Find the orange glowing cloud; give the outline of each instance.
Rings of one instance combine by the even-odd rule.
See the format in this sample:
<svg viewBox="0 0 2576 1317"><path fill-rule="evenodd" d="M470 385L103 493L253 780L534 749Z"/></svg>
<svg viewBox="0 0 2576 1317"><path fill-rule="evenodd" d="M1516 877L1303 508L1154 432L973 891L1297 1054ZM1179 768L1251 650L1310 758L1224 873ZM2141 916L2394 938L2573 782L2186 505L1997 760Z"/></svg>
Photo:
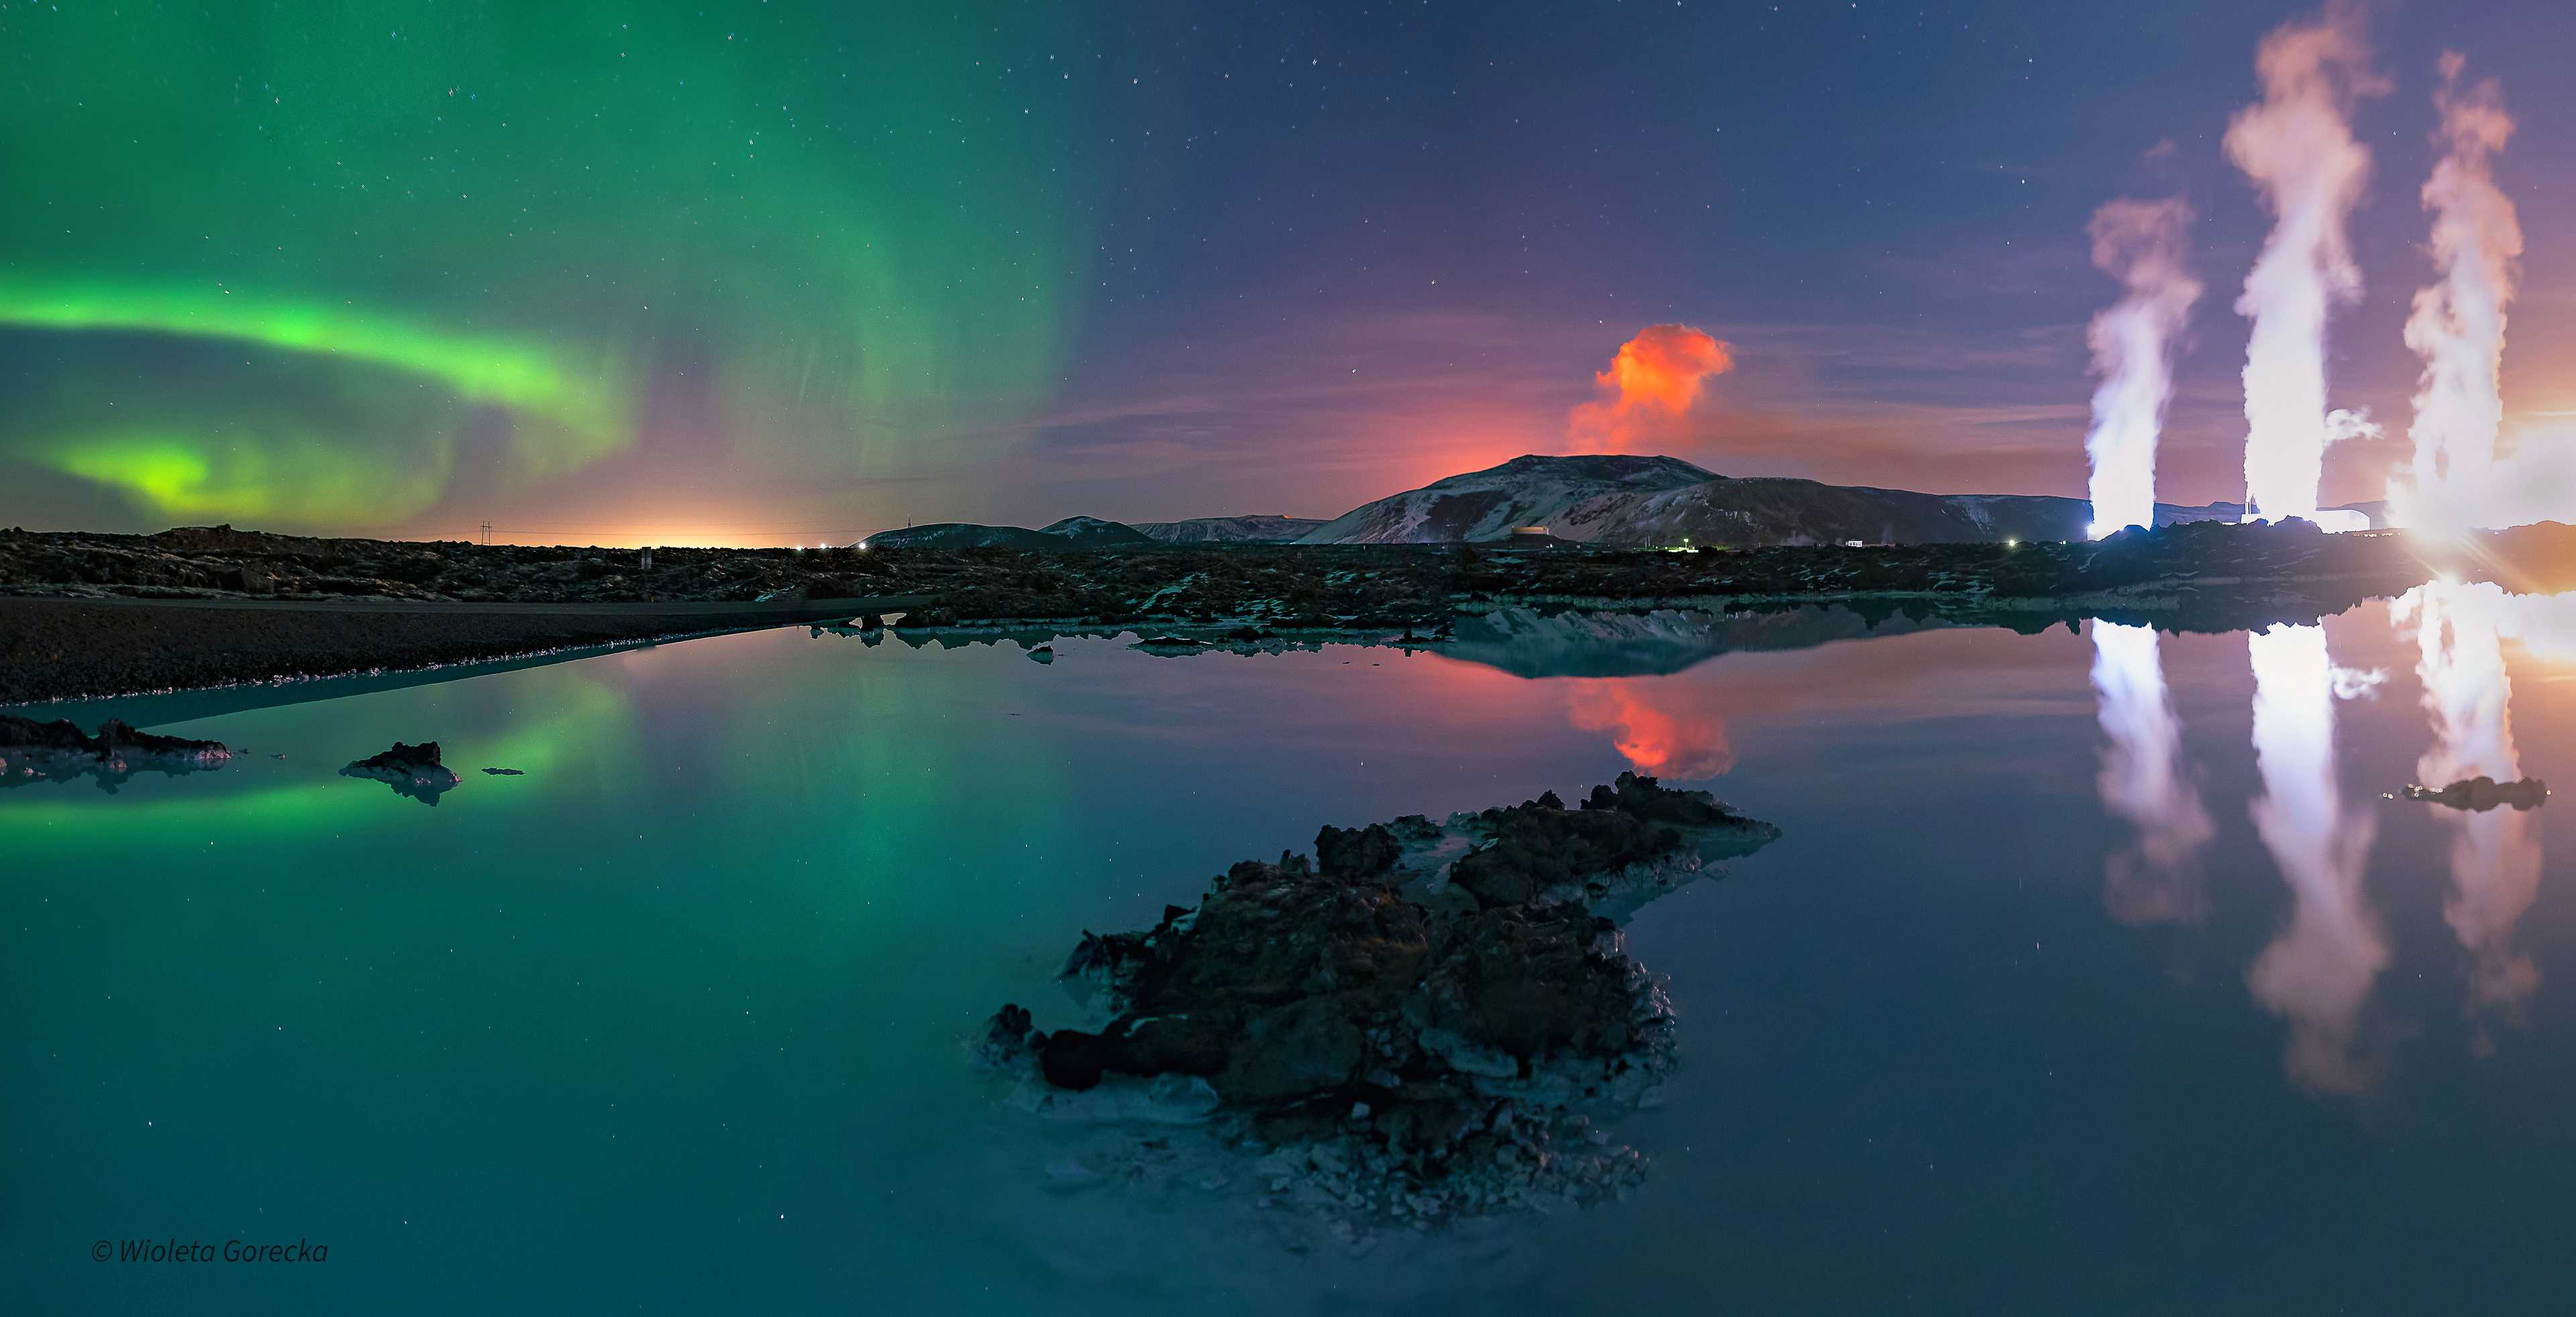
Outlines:
<svg viewBox="0 0 2576 1317"><path fill-rule="evenodd" d="M1646 447L1674 433L1680 420L1699 402L1705 380L1733 369L1730 345L1699 329L1676 323L1648 326L1620 347L1608 370L1596 374L1596 384L1604 397L1575 407L1568 415L1568 438L1575 451L1624 452Z"/></svg>

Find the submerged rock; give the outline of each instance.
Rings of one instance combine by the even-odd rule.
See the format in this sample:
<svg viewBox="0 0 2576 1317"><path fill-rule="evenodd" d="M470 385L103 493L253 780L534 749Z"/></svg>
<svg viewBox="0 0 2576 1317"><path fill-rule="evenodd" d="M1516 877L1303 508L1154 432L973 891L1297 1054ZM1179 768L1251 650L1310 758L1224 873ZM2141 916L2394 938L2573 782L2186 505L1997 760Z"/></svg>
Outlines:
<svg viewBox="0 0 2576 1317"><path fill-rule="evenodd" d="M1626 774L1570 810L1555 796L1433 823L1417 816L1357 829L1323 828L1314 854L1237 862L1194 908L1171 906L1152 930L1082 937L1063 976L1090 996L1094 1027L1045 1030L1016 1003L995 1014L975 1050L979 1064L1021 1076L1020 1106L1063 1119L1205 1122L1223 1145L1266 1148L1277 1168L1242 1177L1335 1211L1422 1222L1550 1198L1615 1192L1642 1172L1642 1159L1592 1129L1590 1117L1636 1105L1671 1060L1671 1008L1652 976L1626 954L1615 917L1777 837L1777 829L1694 793Z"/></svg>
<svg viewBox="0 0 2576 1317"><path fill-rule="evenodd" d="M435 805L439 795L459 784L462 778L441 763L439 745L434 741L415 745L397 742L391 748L345 766L339 771L342 776L367 778L387 783L399 794Z"/></svg>
<svg viewBox="0 0 2576 1317"><path fill-rule="evenodd" d="M140 731L117 719L103 720L96 735L84 734L69 719L43 723L0 713L0 785L14 785L37 780L65 780L83 776L96 777L103 789L112 791L138 771L156 771L172 775L217 767L231 759L233 751L219 742L167 736Z"/></svg>
<svg viewBox="0 0 2576 1317"><path fill-rule="evenodd" d="M524 771L516 768L500 767L485 767L481 771L487 775L500 776L515 776L524 775Z"/></svg>
<svg viewBox="0 0 2576 1317"><path fill-rule="evenodd" d="M2530 810L2543 804L2550 793L2544 782L2536 778L2501 783L2482 775L2436 790L2420 785L2408 785L2403 792L2405 799L2433 803L2456 809L2483 812L2507 805L2517 810Z"/></svg>

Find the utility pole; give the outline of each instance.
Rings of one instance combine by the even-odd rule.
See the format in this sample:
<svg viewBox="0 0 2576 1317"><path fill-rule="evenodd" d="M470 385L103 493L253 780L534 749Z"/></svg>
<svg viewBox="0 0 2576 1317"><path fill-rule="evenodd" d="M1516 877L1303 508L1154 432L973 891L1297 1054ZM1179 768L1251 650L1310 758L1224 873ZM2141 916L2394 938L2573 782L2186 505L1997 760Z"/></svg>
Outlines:
<svg viewBox="0 0 2576 1317"><path fill-rule="evenodd" d="M491 542L492 523L486 520L480 523L480 527L482 534L482 542L483 546L489 546Z"/></svg>

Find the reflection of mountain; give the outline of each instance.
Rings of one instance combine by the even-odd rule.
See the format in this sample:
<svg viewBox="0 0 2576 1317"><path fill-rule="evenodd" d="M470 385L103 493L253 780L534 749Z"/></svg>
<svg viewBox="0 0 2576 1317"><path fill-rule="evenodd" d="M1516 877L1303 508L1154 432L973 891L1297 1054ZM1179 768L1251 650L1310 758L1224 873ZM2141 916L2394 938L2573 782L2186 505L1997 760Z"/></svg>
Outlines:
<svg viewBox="0 0 2576 1317"><path fill-rule="evenodd" d="M1451 642L1440 647L1443 654L1531 678L1566 676L1601 677L1670 674L1729 652L1810 648L1840 641L1908 634L1948 625L1893 616L1874 621L1844 607L1810 606L1776 611L1723 613L1690 609L1660 609L1642 612L1543 611L1522 606L1460 616Z"/></svg>
<svg viewBox="0 0 2576 1317"><path fill-rule="evenodd" d="M2011 641L1995 632L1892 619L1873 628L1863 617L1841 609L1804 608L1779 613L1726 615L1678 611L1656 617L1583 615L1487 615L1523 645L1494 654L1445 644L1436 650L1443 660L1469 659L1477 670L1551 679L1564 691L1568 721L1579 729L1603 734L1636 772L1685 782L1728 773L1736 761L1729 728L1736 722L1811 730L1822 722L1859 719L1876 725L1907 717L1928 705L1956 709L1964 674L2026 663L2035 676L2059 663L2055 646ZM1976 653L1977 659L1953 667L1935 655ZM1883 646L1834 642L1889 637ZM1606 624L1613 629L1606 639L1593 630ZM1723 664L1701 661L1732 654ZM1612 670L1625 675L1583 675Z"/></svg>
<svg viewBox="0 0 2576 1317"><path fill-rule="evenodd" d="M2436 739L2416 766L2420 780L2437 785L2482 775L2506 782L2520 777L2519 758L2509 720L2510 683L2503 659L2502 636L2511 615L2533 613L2534 596L2509 595L2495 585L2434 583L2410 592L2391 607L2391 621L2403 632L2411 621L2420 654L2417 670ZM2453 890L2444 907L2446 921L2471 959L2471 1007L2512 1011L2536 988L2539 975L2535 963L2510 945L2514 926L2536 899L2542 865L2537 817L2518 808L2443 814L2457 830L2450 854Z"/></svg>
<svg viewBox="0 0 2576 1317"><path fill-rule="evenodd" d="M2214 836L2213 823L2183 772L2179 725L2162 670L2158 637L2152 629L2095 621L2092 632L2096 653L2091 679L2099 697L2098 720L2109 739L2097 785L2106 808L2138 827L2137 843L2109 858L2104 900L2115 917L2129 924L2197 921L2205 911L2195 853Z"/></svg>
<svg viewBox="0 0 2576 1317"><path fill-rule="evenodd" d="M2318 1092L2354 1092L2369 1085L2373 1069L2355 1054L2357 1019L2389 951L2360 885L2375 829L2369 815L2348 816L2342 807L2335 767L2333 676L2322 626L2276 626L2247 638L2254 677L2253 738L2264 794L2250 808L2257 829L2292 891L2291 923L2268 945L2247 974L2254 997L2292 1026L2284 1067L2295 1082Z"/></svg>

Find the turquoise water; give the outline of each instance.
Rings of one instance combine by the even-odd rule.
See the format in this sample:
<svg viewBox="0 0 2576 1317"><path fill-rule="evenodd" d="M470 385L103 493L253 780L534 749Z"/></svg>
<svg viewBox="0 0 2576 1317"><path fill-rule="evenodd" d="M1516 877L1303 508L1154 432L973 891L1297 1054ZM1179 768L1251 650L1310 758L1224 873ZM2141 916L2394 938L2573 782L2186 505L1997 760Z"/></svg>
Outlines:
<svg viewBox="0 0 2576 1317"><path fill-rule="evenodd" d="M2576 931L2544 809L2467 815L2380 795L2455 767L2576 782L2574 659L2557 602L2454 589L2262 636L1836 628L1763 626L1751 652L1691 639L1588 663L1563 638L1445 655L1368 649L1164 660L1103 640L1061 642L1051 667L1006 646L914 649L796 631L741 635L159 724L249 749L216 772L0 790L0 1311L40 1313L1075 1311L1647 1310L2040 1312L2541 1311L2563 1306L2576 1075ZM1630 949L1671 980L1686 1060L1665 1104L1620 1127L1655 1163L1632 1200L1339 1255L1285 1252L1182 1193L1052 1186L1064 1142L965 1065L965 1041L1005 999L1068 1014L1050 975L1080 931L1147 925L1234 859L1306 846L1318 825L1479 807L1604 780L1631 765L1698 782L1787 830L1779 845L1640 914ZM467 780L432 808L334 770L395 740L437 739ZM98 1240L323 1243L322 1263L94 1263Z"/></svg>

